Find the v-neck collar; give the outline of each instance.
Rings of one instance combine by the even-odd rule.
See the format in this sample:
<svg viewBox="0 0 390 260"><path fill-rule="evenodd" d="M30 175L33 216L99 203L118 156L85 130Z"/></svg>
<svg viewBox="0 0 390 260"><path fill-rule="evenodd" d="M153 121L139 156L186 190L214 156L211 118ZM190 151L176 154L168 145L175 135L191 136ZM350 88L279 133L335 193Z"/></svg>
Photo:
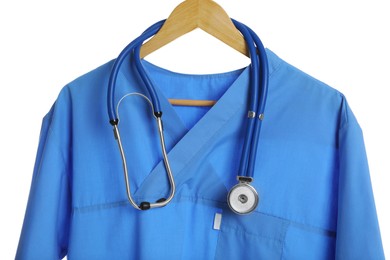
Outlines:
<svg viewBox="0 0 390 260"><path fill-rule="evenodd" d="M187 132L185 127L171 105L159 90L156 91L160 99L161 106L163 111L164 133L170 138L168 146L171 146L168 156L173 175L175 179L176 185L179 189L179 186L192 176L185 175L185 169L203 148L214 138L219 138L218 133L230 119L239 116L245 116L249 77L249 67L246 67L213 107ZM158 198L165 195L168 187L164 164L161 160L143 182L135 193L134 197L142 197L145 195ZM215 192L222 189L226 192L226 188L216 175L212 179L209 172L209 176L196 176L199 178L208 178L208 180L213 182L213 190L208 191Z"/></svg>
<svg viewBox="0 0 390 260"><path fill-rule="evenodd" d="M216 103L191 129L187 130L183 123L174 109L162 92L157 87L156 90L163 113L164 131L166 138L167 146L169 150L168 156L173 175L178 188L190 178L186 172L186 167L196 160L198 153L206 148L211 149L208 145L214 138L221 138L220 134L222 130L230 120L238 120L246 115L250 73L249 66L241 70L241 73ZM168 184L163 161L160 161L154 168L134 193L134 197L141 198L145 197L155 198L159 198L167 194L169 185ZM210 197L227 193L223 181L210 171L209 176L197 176L197 178L205 178L202 184L214 188L202 190L211 194L201 194ZM134 72L129 58L128 62L124 64L122 72L127 79L134 78L134 76L129 76L130 71ZM271 60L270 69L270 76L275 67ZM267 50L267 56L273 59L274 54ZM149 63L149 64L161 70L169 71ZM219 74L210 74L211 77Z"/></svg>
<svg viewBox="0 0 390 260"><path fill-rule="evenodd" d="M178 143L180 139L181 139L195 128L199 128L199 123L204 120L207 121L207 118L218 112L214 111L220 109L219 107L224 105L218 104L228 96L228 92L231 87L236 84L237 81L245 81L245 79L240 79L243 77L248 77L248 75L242 75L244 74L248 74L249 67L247 67L227 72L212 74L196 75L180 73L173 72L162 68L155 65L147 61L142 60L145 70L148 74L156 72L161 73L170 77L192 78L197 77L201 78L206 77L217 77L219 78L225 76L232 77L236 77L231 84L217 101L217 103L208 110L191 128L187 128L176 110L166 97L163 92L159 87L159 85L154 83L152 77L149 77L155 87L155 90L159 100L163 114L162 118L164 123L165 133L167 135L171 138L174 144ZM170 149L172 145L167 144L168 149ZM245 92L246 87L242 90Z"/></svg>

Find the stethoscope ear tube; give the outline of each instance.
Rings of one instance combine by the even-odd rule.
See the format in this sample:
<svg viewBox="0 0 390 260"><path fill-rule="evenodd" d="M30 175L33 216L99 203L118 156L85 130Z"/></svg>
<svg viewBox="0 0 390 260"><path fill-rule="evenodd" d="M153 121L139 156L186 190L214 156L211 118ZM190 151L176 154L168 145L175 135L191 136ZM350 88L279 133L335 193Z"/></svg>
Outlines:
<svg viewBox="0 0 390 260"><path fill-rule="evenodd" d="M117 141L121 156L124 175L126 190L127 197L131 205L135 208L139 210L146 210L159 207L163 207L167 205L173 198L176 190L175 184L172 172L170 167L165 145L165 141L163 131L163 123L160 115L159 117L155 117L157 122L158 129L160 141L165 167L167 171L168 179L170 183L170 194L167 199L162 198L154 203L146 202L141 202L139 206L134 200L131 193L131 188L129 182L128 171L126 159L122 143L119 129L118 124L114 125L114 136Z"/></svg>
<svg viewBox="0 0 390 260"><path fill-rule="evenodd" d="M162 20L149 27L144 33L134 40L124 48L115 61L112 67L108 83L107 96L107 109L109 118L112 125L117 124L118 117L115 110L114 97L115 97L116 81L119 71L120 67L125 59L133 51L136 46L140 46L145 40L156 34L166 20ZM146 84L146 87L150 95L152 93L151 97L154 108L156 113L161 111L160 106L155 94L154 90L151 86ZM136 65L139 70L137 63Z"/></svg>

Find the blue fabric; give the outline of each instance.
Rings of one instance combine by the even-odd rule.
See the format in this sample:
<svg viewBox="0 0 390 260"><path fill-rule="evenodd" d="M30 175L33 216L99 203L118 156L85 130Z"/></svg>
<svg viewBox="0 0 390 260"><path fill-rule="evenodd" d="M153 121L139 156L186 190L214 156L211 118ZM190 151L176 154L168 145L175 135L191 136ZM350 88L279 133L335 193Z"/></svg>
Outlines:
<svg viewBox="0 0 390 260"><path fill-rule="evenodd" d="M243 216L236 215L229 210L226 201L227 191L234 186L244 137L247 109L249 72L248 68L226 73L210 75L190 75L174 73L143 61L144 66L155 86L161 102L167 146L172 169L177 185L177 194L167 207L142 212L135 210L127 202L121 159L106 112L106 89L112 61L82 76L64 87L54 105L44 119L26 214L16 259L59 259L67 255L69 259L314 259L384 259L380 235L361 130L343 94L298 70L267 50L270 74L268 100L259 143L253 184L261 197L255 213ZM120 128L129 168L132 190L137 201L154 201L166 195L169 188L161 156L155 122L148 104L140 97L132 96L124 99L120 108ZM117 81L116 101L129 92L144 92L129 58L125 60ZM168 98L218 99L217 104L209 109L194 107L171 107ZM220 230L213 229L215 213L223 214Z"/></svg>

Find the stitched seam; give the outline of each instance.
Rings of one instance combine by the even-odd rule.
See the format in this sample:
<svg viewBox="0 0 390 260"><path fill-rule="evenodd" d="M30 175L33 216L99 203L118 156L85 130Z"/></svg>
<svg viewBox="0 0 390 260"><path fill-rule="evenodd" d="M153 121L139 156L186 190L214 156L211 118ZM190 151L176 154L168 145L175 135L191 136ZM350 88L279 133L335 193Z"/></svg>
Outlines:
<svg viewBox="0 0 390 260"><path fill-rule="evenodd" d="M263 212L258 212L265 215L283 220L288 222L298 228L308 231L308 232L317 233L324 235L332 236L336 236L336 231L314 226L296 221L288 219L283 218L269 213Z"/></svg>
<svg viewBox="0 0 390 260"><path fill-rule="evenodd" d="M112 202L99 204L95 204L86 206L78 207L73 207L72 210L75 213L79 212L81 213L85 213L100 210L115 208L123 206L127 206L128 202L129 204L128 200L121 200L123 201Z"/></svg>
<svg viewBox="0 0 390 260"><path fill-rule="evenodd" d="M284 258L284 254L286 243L286 237L289 227L291 223L292 222L288 221L284 228L283 233L283 241L281 250L281 254L280 259L282 260Z"/></svg>
<svg viewBox="0 0 390 260"><path fill-rule="evenodd" d="M54 142L60 154L61 158L61 159L63 166L67 166L65 156L62 149L60 149L60 145L58 141L56 140L58 139L57 135L53 129L52 130L52 126L50 126L48 130L50 135L53 135L53 139L51 140L50 141L50 142ZM67 167L64 167L66 172ZM46 144L45 145L46 147Z"/></svg>
<svg viewBox="0 0 390 260"><path fill-rule="evenodd" d="M55 135L55 133L50 125L48 128L48 132L45 139L45 143L41 153L41 157L39 161L39 165L37 169L36 176L33 177L33 182L34 180L34 179L39 178L39 176L42 170L42 166L44 159L47 147L49 142L49 139L51 135ZM68 174L66 174L68 170L64 154L63 153L60 148L60 146L57 140L56 141L56 137L52 136L54 137L50 140L51 143L54 143L57 148L60 154L62 167L64 171L61 171L61 175L66 175L66 178L68 178Z"/></svg>
<svg viewBox="0 0 390 260"><path fill-rule="evenodd" d="M221 232L226 233L225 231L226 229L231 230L239 234L242 234L251 236L264 239L271 240L281 243L283 243L283 241L279 238L272 237L261 234L258 234L250 232L245 231L241 229L236 228L225 224L223 229L221 229Z"/></svg>
<svg viewBox="0 0 390 260"><path fill-rule="evenodd" d="M308 232L322 235L330 237L336 237L336 231L329 230L323 229L316 227L310 226L305 224L297 223L292 222L291 225L293 225L295 227Z"/></svg>
<svg viewBox="0 0 390 260"><path fill-rule="evenodd" d="M39 163L38 172L39 173L40 173L42 165L43 160L43 156L47 147L49 140L50 136L52 136L50 142L55 144L56 147L59 152L61 157L61 161L63 166L64 171L63 175L64 173L68 179L69 177L67 173L69 171L67 162L66 158L69 156L65 156L63 149L61 149L61 144L57 141L60 139L57 135L52 126L53 123L57 117L56 112L56 108L57 104L55 104L53 109L51 118L50 119L50 124L49 124L44 147L42 151L42 157ZM67 86L65 87L64 87L63 91L67 90L69 95L69 100L70 98L70 90L68 86ZM71 145L68 149L72 149Z"/></svg>
<svg viewBox="0 0 390 260"><path fill-rule="evenodd" d="M350 122L348 114L348 104L346 98L343 94L340 93L342 99L341 108L342 111L341 116L344 118L340 118L340 122L345 121L339 128L339 132L344 131L350 124ZM361 130L360 126L359 127Z"/></svg>
<svg viewBox="0 0 390 260"><path fill-rule="evenodd" d="M269 79L273 76L275 72L279 71L279 69L280 69L282 65L282 61L279 61L274 70L271 71L271 73L269 73Z"/></svg>
<svg viewBox="0 0 390 260"><path fill-rule="evenodd" d="M115 208L123 206L128 206L129 204L128 200L120 200L122 201L118 201L105 203L94 204L85 206L73 207L72 210L74 212L81 212L81 213L94 211L97 210L101 210ZM184 201L196 202L197 201L206 201L223 204L227 203L216 200L205 198L200 197L184 196L175 196L174 201L174 202L178 203ZM144 197L138 196L133 197L138 200L143 198Z"/></svg>

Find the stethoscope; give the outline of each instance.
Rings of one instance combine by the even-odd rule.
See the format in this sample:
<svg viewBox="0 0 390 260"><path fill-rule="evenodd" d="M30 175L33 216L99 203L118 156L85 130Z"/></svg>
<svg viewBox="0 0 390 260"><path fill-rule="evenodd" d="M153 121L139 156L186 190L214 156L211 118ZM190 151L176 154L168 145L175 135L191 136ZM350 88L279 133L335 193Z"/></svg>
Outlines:
<svg viewBox="0 0 390 260"><path fill-rule="evenodd" d="M174 197L176 188L174 178L170 166L166 150L163 129L162 112L159 100L153 86L140 61L140 48L144 41L156 34L166 20L163 20L151 26L142 34L128 45L119 55L113 65L109 79L107 99L108 113L111 125L113 126L114 136L117 141L121 156L128 200L133 207L139 210L144 210L166 206ZM142 202L138 205L132 197L129 182L127 164L118 126L120 121L119 118L119 105L123 98L118 103L116 108L114 102L116 80L120 66L130 53L134 53L135 67L139 75L145 86L148 96L138 93L131 93L127 95L137 95L142 97L147 100L150 105L157 124L164 164L170 185L170 193L168 198L162 198L153 203L151 202ZM232 19L233 23L243 36L247 44L251 60L250 71L250 98L248 108L248 113L247 130L237 177L238 183L232 187L227 196L227 202L232 211L238 214L248 214L255 210L259 202L259 196L255 188L252 186L258 141L262 123L266 101L268 85L268 66L266 53L262 43L259 38L250 28L243 24Z"/></svg>

